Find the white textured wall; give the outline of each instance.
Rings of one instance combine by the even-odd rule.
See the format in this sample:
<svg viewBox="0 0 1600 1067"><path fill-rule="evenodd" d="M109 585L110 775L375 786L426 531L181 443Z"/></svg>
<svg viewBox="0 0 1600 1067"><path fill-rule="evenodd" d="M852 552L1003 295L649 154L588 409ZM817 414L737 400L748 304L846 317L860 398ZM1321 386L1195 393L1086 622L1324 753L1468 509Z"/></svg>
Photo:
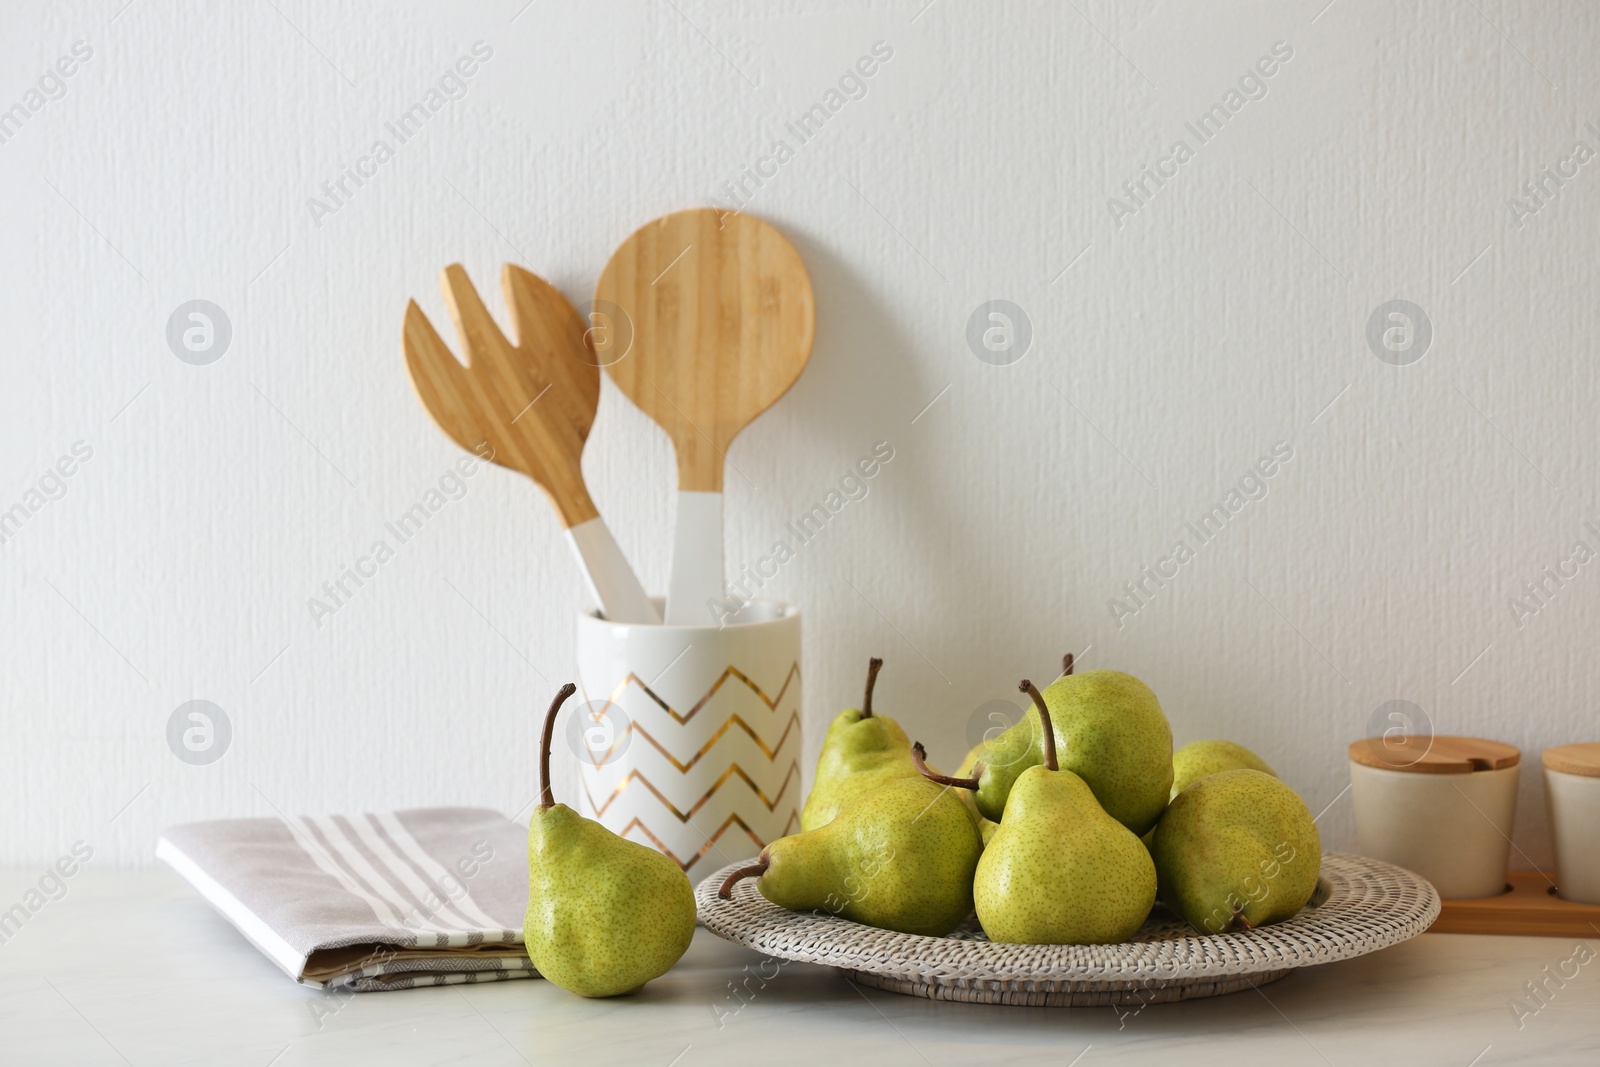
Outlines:
<svg viewBox="0 0 1600 1067"><path fill-rule="evenodd" d="M0 548L0 862L42 864L82 837L111 863L146 864L161 826L201 817L469 802L517 810L533 798L535 720L569 667L578 584L550 508L525 481L488 469L319 629L306 602L437 481L457 455L419 409L402 369L397 335L408 296L442 321L435 273L454 259L490 284L503 261L523 262L582 301L615 243L649 217L708 201L783 137L796 149L749 206L789 234L810 267L819 306L816 354L800 384L730 452L728 556L750 562L881 440L895 458L765 590L804 606L809 760L828 716L856 698L867 654L887 657L879 701L947 763L960 757L972 711L1073 650L1145 678L1164 700L1179 740L1225 734L1259 750L1319 809L1347 783L1344 750L1387 700L1415 701L1442 732L1500 736L1526 753L1518 842L1533 861L1548 861L1537 753L1546 744L1595 737L1600 564L1587 565L1519 628L1507 601L1598 522L1594 251L1600 232L1600 163L1590 163L1520 226L1506 201L1600 121L1594 7L1484 3L1125 4L839 3L489 3L400 7L277 0L218 6L111 0L6 11L0 33L0 109L16 104L78 39L94 53L0 148L0 510L17 503L80 440L93 454ZM664 585L672 464L666 439L608 385L585 466L603 511L650 586ZM1150 604L1117 625L1106 603L1280 441L1294 456ZM1153 198L1117 226L1106 200L1158 158L1278 40L1294 56ZM338 209L313 220L310 201L481 39L494 51L466 87ZM189 699L214 700L235 726L231 750L210 767L181 764L164 740L167 717ZM1424 307L1435 335L1423 360L1403 368L1379 362L1364 339L1371 310L1396 297ZM981 363L964 339L969 314L988 299L1012 300L1032 319L1032 348L1009 367ZM220 304L233 323L230 349L206 367L179 362L164 338L170 312L197 297ZM808 144L784 130L880 40L894 55ZM1331 845L1354 843L1348 797L1322 820Z"/></svg>

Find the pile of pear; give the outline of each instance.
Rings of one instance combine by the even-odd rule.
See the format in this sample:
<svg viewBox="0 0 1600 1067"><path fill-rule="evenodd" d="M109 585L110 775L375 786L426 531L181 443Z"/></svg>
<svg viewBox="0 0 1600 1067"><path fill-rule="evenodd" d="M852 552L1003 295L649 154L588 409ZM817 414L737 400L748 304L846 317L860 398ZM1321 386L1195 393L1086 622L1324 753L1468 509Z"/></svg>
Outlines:
<svg viewBox="0 0 1600 1067"><path fill-rule="evenodd" d="M1103 944L1127 941L1139 931L1159 902L1204 935L1225 935L1288 919L1308 904L1317 883L1322 854L1315 821L1301 798L1252 751L1228 741L1196 741L1173 753L1171 727L1154 693L1136 677L1113 669L1074 673L1070 655L1061 676L1041 690L1025 679L1018 687L1032 702L1019 723L975 746L953 776L938 773L895 720L873 711L873 693L882 660L871 660L862 705L842 711L829 726L798 833L768 843L755 863L732 872L718 892L726 900L739 882L753 877L759 894L785 909L837 916L874 927L927 936L946 936L974 916L992 942L1023 944Z"/></svg>

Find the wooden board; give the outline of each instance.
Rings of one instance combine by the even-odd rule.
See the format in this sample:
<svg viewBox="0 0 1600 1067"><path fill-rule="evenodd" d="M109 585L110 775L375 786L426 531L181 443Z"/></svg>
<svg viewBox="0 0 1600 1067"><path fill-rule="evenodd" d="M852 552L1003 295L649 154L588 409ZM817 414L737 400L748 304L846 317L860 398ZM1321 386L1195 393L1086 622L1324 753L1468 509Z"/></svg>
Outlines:
<svg viewBox="0 0 1600 1067"><path fill-rule="evenodd" d="M1510 890L1496 897L1477 899L1443 901L1440 915L1427 932L1533 936L1600 937L1600 906L1566 901L1551 893L1553 877L1538 871L1517 871L1510 874Z"/></svg>

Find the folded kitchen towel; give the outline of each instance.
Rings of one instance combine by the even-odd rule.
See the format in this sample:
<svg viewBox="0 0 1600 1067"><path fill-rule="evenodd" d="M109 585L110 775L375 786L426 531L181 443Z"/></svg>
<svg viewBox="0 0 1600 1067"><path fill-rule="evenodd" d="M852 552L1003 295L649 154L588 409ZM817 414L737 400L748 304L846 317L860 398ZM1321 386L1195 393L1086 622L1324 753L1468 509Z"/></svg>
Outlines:
<svg viewBox="0 0 1600 1067"><path fill-rule="evenodd" d="M155 855L194 887L253 944L298 982L317 987L369 991L537 976L523 946L522 923L528 895L526 830L495 811L467 808L436 808L361 815L217 820L173 826L160 837Z"/></svg>

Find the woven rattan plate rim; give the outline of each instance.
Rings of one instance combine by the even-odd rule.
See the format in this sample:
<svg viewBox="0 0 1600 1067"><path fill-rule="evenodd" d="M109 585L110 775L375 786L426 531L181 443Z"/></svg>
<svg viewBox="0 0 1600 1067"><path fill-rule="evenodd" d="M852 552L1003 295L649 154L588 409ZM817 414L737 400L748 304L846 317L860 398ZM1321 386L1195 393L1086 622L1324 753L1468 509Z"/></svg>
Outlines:
<svg viewBox="0 0 1600 1067"><path fill-rule="evenodd" d="M1439 914L1439 898L1431 884L1407 870L1369 858L1339 853L1323 855L1321 878L1311 904L1290 920L1255 930L1200 937L1186 924L1158 908L1132 941L1109 945L1075 946L1000 945L988 942L974 923L947 937L929 937L876 929L828 914L793 912L768 902L749 880L735 885L732 900L722 901L715 892L729 873L754 859L731 864L700 882L695 895L703 926L720 937L772 956L841 968L863 983L898 992L940 999L1047 1005L1144 1003L1223 994L1274 980L1297 968L1348 959L1398 944L1425 931Z"/></svg>

